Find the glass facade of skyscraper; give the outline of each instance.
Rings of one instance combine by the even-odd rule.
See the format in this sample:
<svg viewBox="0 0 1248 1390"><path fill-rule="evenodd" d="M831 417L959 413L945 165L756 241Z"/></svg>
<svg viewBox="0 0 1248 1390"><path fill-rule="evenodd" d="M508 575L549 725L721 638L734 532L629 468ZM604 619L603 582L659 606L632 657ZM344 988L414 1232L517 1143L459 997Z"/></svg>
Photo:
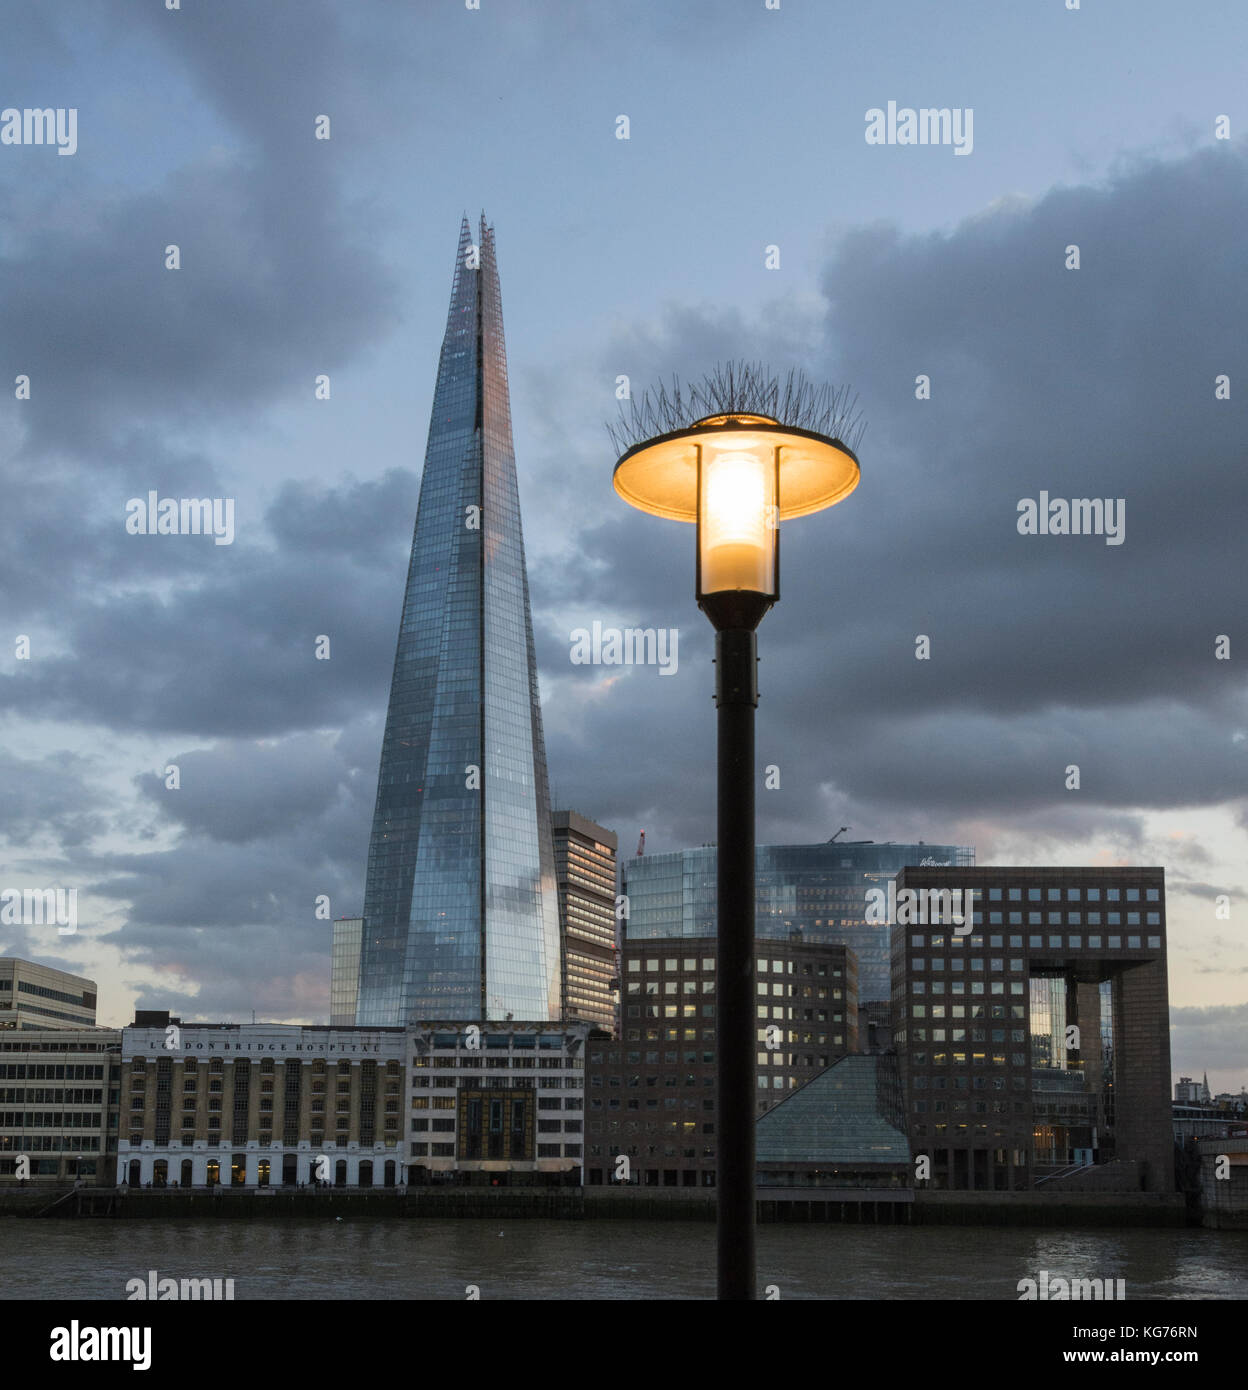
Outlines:
<svg viewBox="0 0 1248 1390"><path fill-rule="evenodd" d="M905 865L961 866L974 864L974 849L966 846L861 842L756 847L756 935L763 938L786 939L796 931L809 942L843 944L852 948L858 960L860 1000L889 1000L891 996L889 924L867 920L868 890L886 887L889 880ZM716 849L703 848L623 860L623 886L628 902L626 939L715 935L717 916Z"/></svg>
<svg viewBox="0 0 1248 1390"><path fill-rule="evenodd" d="M435 394L383 744L366 881L358 1024L379 1027L429 1019L558 1018L561 1010L559 929L546 764L513 446L499 285L492 229L482 220L477 243L463 224Z"/></svg>

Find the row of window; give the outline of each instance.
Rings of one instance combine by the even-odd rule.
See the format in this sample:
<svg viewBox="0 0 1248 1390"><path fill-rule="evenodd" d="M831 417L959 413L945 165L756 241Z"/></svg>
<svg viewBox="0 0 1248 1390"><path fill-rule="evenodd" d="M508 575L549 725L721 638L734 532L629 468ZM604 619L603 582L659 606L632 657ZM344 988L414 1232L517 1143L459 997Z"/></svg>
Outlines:
<svg viewBox="0 0 1248 1390"><path fill-rule="evenodd" d="M948 993L954 996L981 996L987 994L1001 997L1007 993L1006 985L1009 985L1008 994L1015 996L1020 996L1026 994L1026 981L1016 980L1007 982L1002 980L980 981L970 981L958 980L947 982L943 980L933 980L929 982L921 980L911 981L909 989L911 995L921 997L928 993L939 996Z"/></svg>
<svg viewBox="0 0 1248 1390"><path fill-rule="evenodd" d="M1062 888L1051 887L1046 890L1037 887L1004 889L990 887L987 891L988 901L1000 901L1007 892L1009 901L1023 901L1022 895L1025 891L1029 902L1047 901L1052 902L1064 901L1073 902L1097 902L1103 899L1112 902L1121 901L1123 892L1127 902L1140 902L1141 889L1137 888L1128 888L1124 890L1113 888L1104 889L1092 887L1082 889L1075 887ZM1149 887L1146 891L1146 902L1160 902L1160 889Z"/></svg>
<svg viewBox="0 0 1248 1390"><path fill-rule="evenodd" d="M0 1103L102 1104L103 1088L29 1087L0 1088Z"/></svg>
<svg viewBox="0 0 1248 1390"><path fill-rule="evenodd" d="M7 1137L0 1137L0 1149L18 1147L25 1152L98 1152L100 1147L100 1136L75 1134L73 1135L23 1135L20 1140Z"/></svg>
<svg viewBox="0 0 1248 1390"><path fill-rule="evenodd" d="M980 933L967 936L940 931L931 934L915 933L910 936L910 948L921 949L926 945L929 949L968 949L972 951L985 948L985 936ZM989 934L987 940L989 949L999 950L1006 948L1007 938L1004 934ZM1045 936L1033 933L1026 938L1029 949L1044 948ZM1024 935L1015 933L1008 936L1009 949L1023 949ZM1088 949L1100 949L1102 938L1099 934L1088 937ZM1160 935L1149 935L1148 940L1149 949L1161 949ZM1100 925L1101 913L1088 913L1087 925L1093 926ZM1050 925L1063 925L1063 913L1049 913ZM1082 925L1078 913L1064 914L1069 925ZM1029 925L1041 925L1042 913L1029 913ZM1048 937L1050 947L1061 948L1061 938L1054 934ZM1138 925L1139 914L1128 914L1128 925ZM1021 914L1011 913L1011 925L1021 925ZM1119 925L1119 914L1108 914L1110 925ZM1080 943L1075 949L1082 949L1082 937L1074 938ZM1151 926L1157 914L1148 914Z"/></svg>
<svg viewBox="0 0 1248 1390"><path fill-rule="evenodd" d="M1035 910L1026 912L1026 924L1032 926L1045 924L1053 926L1083 926L1085 914L1078 911L1043 911ZM1086 924L1090 926L1100 926L1104 917L1104 924L1110 926L1122 926L1123 913L1112 911L1103 914L1098 911L1087 911ZM1009 925L1023 925L1024 914L1020 911L1011 911L1007 914L998 911L988 912L988 925L1001 925L1007 917ZM1160 912L1151 911L1143 914L1146 925L1157 926L1161 924ZM1125 914L1127 926L1141 926L1141 912L1129 912ZM984 923L984 914L977 911L973 915L973 925L981 927Z"/></svg>
<svg viewBox="0 0 1248 1390"><path fill-rule="evenodd" d="M930 1108L934 1115L1015 1115L1027 1115L1027 1101L933 1101ZM927 1101L914 1101L914 1114L919 1115L927 1115ZM913 1133L924 1134L928 1132L920 1125L915 1125Z"/></svg>
<svg viewBox="0 0 1248 1390"><path fill-rule="evenodd" d="M479 1049L466 1049L464 1053L413 1058L412 1065L413 1070L432 1069L436 1070L477 1069L532 1069L547 1070L582 1070L584 1064L582 1059L561 1057L547 1058L518 1057L514 1056L482 1057Z"/></svg>
<svg viewBox="0 0 1248 1390"><path fill-rule="evenodd" d="M415 1141L410 1143L410 1156L415 1157L429 1157L456 1158L456 1146L454 1142L442 1142L428 1143ZM582 1145L578 1143L560 1144L547 1142L537 1144L537 1158L582 1157Z"/></svg>
<svg viewBox="0 0 1248 1390"><path fill-rule="evenodd" d="M214 1144L220 1141L219 1133L203 1134L196 1129L184 1128L180 1134L181 1145L185 1148L191 1148L196 1141L205 1139ZM399 1124L396 1116L384 1120L385 1142L397 1142ZM337 1139L338 1143L346 1143L350 1130L349 1121L340 1117L336 1121ZM273 1130L260 1130L255 1137L260 1145L271 1145L274 1141ZM131 1145L138 1148L145 1140L146 1136L139 1130L131 1130L127 1136ZM313 1147L325 1143L324 1131L312 1129L307 1136ZM215 1115L208 1118L207 1129L211 1131L221 1130L221 1118ZM301 1142L299 1138L288 1135L281 1140L289 1146ZM246 1142L248 1137L235 1131L232 1142L238 1143Z"/></svg>
<svg viewBox="0 0 1248 1390"><path fill-rule="evenodd" d="M33 1128L83 1128L102 1129L102 1117L97 1109L82 1112L66 1111L10 1111L0 1112L0 1128L18 1130Z"/></svg>
<svg viewBox="0 0 1248 1390"><path fill-rule="evenodd" d="M756 958L757 973L791 974L842 977L843 967L819 963L778 960L767 958ZM664 973L703 971L712 973L716 968L716 957L696 958L663 958L661 968ZM643 968L643 958L631 957L626 964L627 973L639 973ZM656 958L644 958L644 971L657 973L660 969L660 960Z"/></svg>
<svg viewBox="0 0 1248 1390"><path fill-rule="evenodd" d="M1116 950L1123 949L1124 936L1120 935L1076 934L1064 935L1052 933L1046 935L1032 934L1026 937L1029 950L1079 950L1086 949L1099 951L1103 949ZM1140 950L1144 941L1150 950L1161 950L1161 938L1157 935L1127 935L1125 949ZM965 960L970 959L970 970L983 970L982 957L959 958L949 957L949 968L954 971L965 969ZM1023 935L1010 935L1009 940L1010 949L1021 949L1023 944ZM930 948L942 948L946 945L943 936L932 936L930 940ZM924 970L923 957L912 957L911 964L913 969ZM911 947L923 948L924 938L920 935L912 935ZM944 957L932 957L932 969L944 969ZM1023 961L1011 957L1009 970L1016 971L1022 969ZM1001 970L1001 959L990 957L992 970ZM992 937L993 946L1000 947L1003 937ZM973 945L977 939L971 938Z"/></svg>
<svg viewBox="0 0 1248 1390"><path fill-rule="evenodd" d="M995 1020L1005 1019L1009 1009L1008 1017L1015 1020L1023 1020L1026 1016L1026 1006L997 1004L989 1005L948 1005L948 1016L958 1020L968 1018L967 1009L972 1010L969 1016L973 1021L988 1018ZM946 1018L946 1005L932 1005L930 1015L934 1018ZM913 1041L927 1041L925 1029L915 1028L911 1035ZM905 1033L898 1035L898 1042L905 1042ZM943 1040L943 1032L938 1039L935 1030L933 1034L933 1040Z"/></svg>
<svg viewBox="0 0 1248 1390"><path fill-rule="evenodd" d="M930 1083L933 1089L945 1089L947 1079L952 1080L955 1089L966 1089L968 1077L925 1076L919 1073L911 1078L912 1089L925 1089ZM977 1052L970 1054L971 1065L978 1067L988 1066L1005 1067L1006 1054L1002 1052L987 1053ZM966 1066L968 1059L967 1052L933 1053L930 1065L937 1066L949 1065ZM1021 1052L1010 1053L1010 1065L1020 1068L1026 1066L1026 1054ZM1026 1078L1018 1076L1011 1079L1015 1089L1022 1089ZM993 1078L993 1086L997 1089L1004 1089L1004 1078ZM985 1077L976 1077L977 1089L984 1089Z"/></svg>

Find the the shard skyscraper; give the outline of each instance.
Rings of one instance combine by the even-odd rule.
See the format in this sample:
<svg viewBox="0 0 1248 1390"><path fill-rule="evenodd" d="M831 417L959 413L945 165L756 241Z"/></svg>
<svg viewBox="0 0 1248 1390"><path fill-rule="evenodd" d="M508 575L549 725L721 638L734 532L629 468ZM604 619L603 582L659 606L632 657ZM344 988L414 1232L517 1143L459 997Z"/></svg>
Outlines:
<svg viewBox="0 0 1248 1390"><path fill-rule="evenodd" d="M441 1020L558 1019L561 1015L558 911L547 773L514 455L500 293L493 233L482 218L476 244L464 219L433 405L382 750L366 877L357 1024L377 1026Z"/></svg>

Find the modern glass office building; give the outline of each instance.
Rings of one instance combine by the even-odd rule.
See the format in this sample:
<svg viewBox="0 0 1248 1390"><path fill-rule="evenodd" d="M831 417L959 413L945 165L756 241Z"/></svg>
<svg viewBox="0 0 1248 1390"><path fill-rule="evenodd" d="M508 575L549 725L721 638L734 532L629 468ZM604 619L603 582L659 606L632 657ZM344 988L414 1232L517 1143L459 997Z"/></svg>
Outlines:
<svg viewBox="0 0 1248 1390"><path fill-rule="evenodd" d="M505 348L493 230L483 220L475 243L466 218L461 229L449 314L441 352L383 744L366 880L357 1023L363 1026L389 1026L424 1020L558 1019L561 1013L559 927L547 774L511 426Z"/></svg>
<svg viewBox="0 0 1248 1390"><path fill-rule="evenodd" d="M961 866L974 864L974 849L966 846L861 842L756 847L756 936L784 940L797 931L808 942L844 944L852 948L858 960L858 990L861 1001L887 1001L891 998L889 925L867 920L868 890L884 887L904 866ZM716 849L702 848L623 860L623 887L628 903L626 939L715 936L717 916Z"/></svg>

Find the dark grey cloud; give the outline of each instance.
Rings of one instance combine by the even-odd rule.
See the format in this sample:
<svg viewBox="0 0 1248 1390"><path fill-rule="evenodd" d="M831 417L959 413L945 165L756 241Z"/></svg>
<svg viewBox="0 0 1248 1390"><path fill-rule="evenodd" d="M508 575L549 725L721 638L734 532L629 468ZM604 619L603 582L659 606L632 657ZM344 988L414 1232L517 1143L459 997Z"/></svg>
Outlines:
<svg viewBox="0 0 1248 1390"><path fill-rule="evenodd" d="M46 714L140 732L259 736L340 724L375 701L389 673L402 599L402 585L417 490L411 474L394 470L378 480L330 489L287 483L261 519L235 514L240 534L232 546L218 546L204 536L132 536L124 533L122 503L111 509L111 525L82 533L84 548L100 535L97 573L112 565L94 597L79 592L70 604L58 584L42 600L30 595L25 620L53 625L56 643L49 655L34 640L31 660L0 676L0 696L12 711ZM329 659L317 659L317 637L330 637ZM160 593L161 580L178 585L172 594ZM133 554L134 571L123 568Z"/></svg>
<svg viewBox="0 0 1248 1390"><path fill-rule="evenodd" d="M19 461L67 451L89 455L100 443L124 439L134 420L194 429L228 418L237 429L256 408L283 397L312 399L314 376L343 366L396 322L393 281L352 221L330 168L314 172L296 152L315 143L309 134L283 158L275 153L264 169L208 161L174 172L157 191L120 197L102 191L82 194L77 221L50 227L40 221L38 207L11 207L17 244L0 258L0 313L14 329L6 336L5 375L30 375L30 401L7 400L4 410L26 433ZM112 460L135 494L147 478L117 450ZM180 247L182 269L165 269L167 245Z"/></svg>
<svg viewBox="0 0 1248 1390"><path fill-rule="evenodd" d="M107 795L91 785L92 762L88 757L64 751L36 758L22 758L0 749L0 786L5 790L0 799L0 840L6 864L12 871L28 860L39 861L81 848L109 825Z"/></svg>
<svg viewBox="0 0 1248 1390"><path fill-rule="evenodd" d="M1248 772L1242 731L1248 718L1241 667L1214 659L1215 636L1226 632L1237 650L1248 585L1236 523L1248 500L1241 431L1233 405L1213 399L1215 374L1235 371L1248 282L1234 267L1235 230L1248 212L1248 156L1239 146L1129 165L1103 186L1056 190L1033 203L1013 199L945 234L906 237L892 228L861 228L844 237L822 280L828 308L824 349L805 365L859 390L868 421L861 487L835 510L785 526L783 601L761 628L760 754L788 770L799 808L784 824L816 823L827 786L880 822L919 806L938 819L1028 814L1049 808L1077 827L1086 807L1191 807L1242 797ZM586 617L622 610L648 625L680 621L696 631L703 622L690 603L692 530L633 514L621 505L581 533L581 550L594 559L577 588ZM604 744L624 739L650 751L645 766L666 788L647 797L641 768L623 792L614 778L605 800L625 816L659 802L683 831L697 762L687 734L708 685L704 632L676 680L620 680L594 715ZM1053 497L1126 497L1127 541L1018 535L1017 502L1045 490ZM694 375L739 340L715 315L701 328L674 314L651 341L656 376L677 359ZM549 633L541 650L561 684L593 684L604 671L567 667L566 643ZM647 356L634 342L604 352L603 364ZM1083 269L1063 269L1064 247L1080 244ZM932 400L914 399L916 374L931 375ZM1065 791L1064 769L1079 764L1081 791ZM931 637L932 660L915 660L917 634ZM592 800L588 767L575 791ZM558 587L555 574L538 584L544 596ZM554 757L565 750L556 724Z"/></svg>

